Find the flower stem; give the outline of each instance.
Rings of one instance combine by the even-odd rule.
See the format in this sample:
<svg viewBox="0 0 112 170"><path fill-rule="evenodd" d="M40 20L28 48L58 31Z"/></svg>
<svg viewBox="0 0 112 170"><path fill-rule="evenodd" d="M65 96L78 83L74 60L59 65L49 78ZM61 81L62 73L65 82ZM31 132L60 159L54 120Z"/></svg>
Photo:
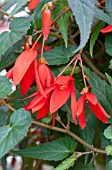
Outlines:
<svg viewBox="0 0 112 170"><path fill-rule="evenodd" d="M32 49L34 49L37 43L41 37L42 36L42 32L38 37L33 46L32 45Z"/></svg>

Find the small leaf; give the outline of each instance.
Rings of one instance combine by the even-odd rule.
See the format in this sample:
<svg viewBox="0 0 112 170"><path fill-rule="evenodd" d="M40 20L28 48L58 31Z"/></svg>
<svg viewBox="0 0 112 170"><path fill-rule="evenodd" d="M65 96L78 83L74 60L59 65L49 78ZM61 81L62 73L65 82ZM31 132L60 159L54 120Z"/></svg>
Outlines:
<svg viewBox="0 0 112 170"><path fill-rule="evenodd" d="M64 39L65 45L67 49L68 37L68 24L69 20L67 19L69 19L69 15L67 11L66 13L61 16L57 21L59 28L60 31ZM57 0L56 9L56 13L57 15L61 12L66 8L67 4L66 0L61 1L63 0L59 0L58 2Z"/></svg>
<svg viewBox="0 0 112 170"><path fill-rule="evenodd" d="M67 64L65 63L69 62L70 58L74 56L73 52L75 48L74 46L70 45L66 48L63 46L55 47L54 49L47 51L49 52L44 52L44 56L49 64L50 65L54 65Z"/></svg>
<svg viewBox="0 0 112 170"><path fill-rule="evenodd" d="M8 17L8 19L18 12L22 7L23 6L27 3L28 0L18 0L18 1L15 7L12 11Z"/></svg>
<svg viewBox="0 0 112 170"><path fill-rule="evenodd" d="M110 60L110 63L109 68L112 69L112 60Z"/></svg>
<svg viewBox="0 0 112 170"><path fill-rule="evenodd" d="M106 0L106 10L111 13L112 11L112 0Z"/></svg>
<svg viewBox="0 0 112 170"><path fill-rule="evenodd" d="M79 27L81 36L80 36L81 38L79 47L75 50L75 52L79 50L85 46L88 40L91 30L91 28L93 21L94 12L95 8L95 4L94 0L85 0L87 1L83 0L68 0L68 3L72 10L75 17L77 23Z"/></svg>
<svg viewBox="0 0 112 170"><path fill-rule="evenodd" d="M112 145L108 145L106 148L106 151L107 155L112 155Z"/></svg>
<svg viewBox="0 0 112 170"><path fill-rule="evenodd" d="M106 24L102 21L100 21L96 26L91 36L90 41L90 54L92 57L93 53L93 49L98 36L100 31L105 25Z"/></svg>
<svg viewBox="0 0 112 170"><path fill-rule="evenodd" d="M110 55L111 57L112 55L112 33L109 33L105 35L105 43L106 53Z"/></svg>
<svg viewBox="0 0 112 170"><path fill-rule="evenodd" d="M70 168L71 167L73 167L74 163L77 159L76 154L73 154L73 155L66 159L54 169L57 170L66 170Z"/></svg>
<svg viewBox="0 0 112 170"><path fill-rule="evenodd" d="M4 156L7 152L15 146L26 134L30 125L31 125L31 120L30 113L24 110L24 109L20 109L16 111L11 115L9 125L1 127L0 128L0 137L1 135L0 140L0 158Z"/></svg>
<svg viewBox="0 0 112 170"><path fill-rule="evenodd" d="M112 126L110 125L106 130L105 128L104 135L107 139L111 139L112 141Z"/></svg>
<svg viewBox="0 0 112 170"><path fill-rule="evenodd" d="M108 167L108 170L112 170L112 160L110 161L109 161L108 165L109 163Z"/></svg>
<svg viewBox="0 0 112 170"><path fill-rule="evenodd" d="M0 76L0 98L7 98L7 96L12 90L12 84L7 77L3 76Z"/></svg>
<svg viewBox="0 0 112 170"><path fill-rule="evenodd" d="M13 20L12 21L9 26L9 31L6 31L0 34L0 55L4 54L9 48L19 40L20 40L27 30L29 29L30 25L30 20L29 18L19 17L21 18L16 18Z"/></svg>
<svg viewBox="0 0 112 170"><path fill-rule="evenodd" d="M54 142L49 142L38 146L26 149L25 150L13 151L13 153L18 154L18 155L32 158L37 159L49 160L53 160L56 161L61 160L67 157L70 153L74 151L76 147L76 143L73 138L68 137L64 137L59 139L52 141Z"/></svg>
<svg viewBox="0 0 112 170"><path fill-rule="evenodd" d="M45 117L41 119L42 122L48 124L52 121L52 116L49 112L49 115L48 113L46 117L45 115Z"/></svg>

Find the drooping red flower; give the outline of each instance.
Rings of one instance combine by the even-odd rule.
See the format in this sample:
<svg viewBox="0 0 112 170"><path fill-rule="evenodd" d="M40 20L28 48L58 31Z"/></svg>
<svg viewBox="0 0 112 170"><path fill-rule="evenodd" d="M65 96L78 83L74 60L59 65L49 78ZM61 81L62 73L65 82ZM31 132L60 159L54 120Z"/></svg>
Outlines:
<svg viewBox="0 0 112 170"><path fill-rule="evenodd" d="M31 10L35 8L40 2L40 0L30 0L28 7L29 10Z"/></svg>
<svg viewBox="0 0 112 170"><path fill-rule="evenodd" d="M62 105L66 103L66 102L70 96L71 94L71 110L73 119L75 124L76 124L76 116L77 104L75 92L74 79L72 76L59 76L61 77L57 77L54 83L55 84L55 88L51 96L50 103L50 112L53 113L59 109Z"/></svg>
<svg viewBox="0 0 112 170"><path fill-rule="evenodd" d="M49 9L43 9L42 12L42 25L43 31L44 41L47 40L49 33L51 25L52 18L51 14L51 10Z"/></svg>
<svg viewBox="0 0 112 170"><path fill-rule="evenodd" d="M20 54L15 63L14 67L10 70L9 71L7 74L8 79L9 78L12 78L15 86L19 84L20 82L20 88L22 95L25 95L27 93L35 78L35 64L37 56L37 54L36 50L32 49L27 49L29 50L25 50L22 54Z"/></svg>
<svg viewBox="0 0 112 170"><path fill-rule="evenodd" d="M41 57L39 61L38 60L38 64L35 64L35 73L37 86L40 93L45 97L47 96L43 95L44 93L45 95L44 90L44 89L48 87L52 84L53 84L54 80L53 74L52 73L47 65L47 63L44 57Z"/></svg>
<svg viewBox="0 0 112 170"><path fill-rule="evenodd" d="M101 28L101 32L104 34L107 33L112 32L112 24L102 29Z"/></svg>
<svg viewBox="0 0 112 170"><path fill-rule="evenodd" d="M105 118L110 118L110 117L103 108L98 101L96 97L93 93L89 92L84 92L82 96L78 99L77 108L77 117L78 117L81 128L82 128L83 130L86 125L85 115L84 114L85 102L86 100L90 108L95 115L98 119L105 123L108 123L108 120Z"/></svg>
<svg viewBox="0 0 112 170"><path fill-rule="evenodd" d="M44 90L46 97L45 97L39 92L37 92L30 96L28 98L32 97L36 95L36 97L24 107L26 111L27 110L28 112L28 110L32 110L32 112L33 114L36 110L37 112L38 110L37 119L40 119L44 117L49 113L50 109L50 99L52 92L52 90L56 87L53 85L49 86L48 88L44 89ZM26 97L25 99L27 99Z"/></svg>

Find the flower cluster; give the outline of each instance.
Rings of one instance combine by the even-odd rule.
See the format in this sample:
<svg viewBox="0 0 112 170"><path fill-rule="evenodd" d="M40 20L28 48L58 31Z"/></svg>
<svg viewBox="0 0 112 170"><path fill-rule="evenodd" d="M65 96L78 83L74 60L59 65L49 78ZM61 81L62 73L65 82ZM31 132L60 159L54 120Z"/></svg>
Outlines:
<svg viewBox="0 0 112 170"><path fill-rule="evenodd" d="M84 115L85 102L87 102L90 108L97 118L103 122L106 123L108 122L107 118L111 117L107 114L98 101L96 97L93 93L89 92L89 88L87 86L82 63L81 56L79 55L78 54L75 60L73 58L74 66L72 72L70 75L64 76L62 75L63 71L60 75L55 78L54 77L50 69L46 60L43 56L43 50L47 51L51 49L48 46L44 45L44 41L47 40L51 25L51 12L50 8L54 8L51 2L49 2L43 7L42 12L42 25L43 29L42 31L43 35L43 39L42 50L40 50L42 44L37 41L32 43L32 49L28 43L24 44L24 47L25 51L21 54L20 54L15 63L14 67L7 73L7 77L13 80L15 86L19 84L20 84L21 95L25 95L34 82L35 84L36 82L36 86L38 90L38 91L31 95L23 99L24 100L33 97L33 99L26 105L23 107L28 111L32 110L32 114L33 113L38 110L37 119L40 119L46 116L49 112L53 115L55 114L60 107L66 103L69 97L71 98L71 109L72 117L73 119L75 124L77 124L77 118L82 129L86 126L85 113ZM80 97L77 102L76 97L74 81L73 73L78 60L79 61L81 66L82 71L82 75L84 80L85 87L81 93L81 97ZM36 0L30 0L29 5L29 10L33 9L37 6L40 1L40 0L34 1ZM37 51L42 54L39 60L37 56ZM109 26L106 31L111 30L111 26ZM106 32L103 29L102 32Z"/></svg>

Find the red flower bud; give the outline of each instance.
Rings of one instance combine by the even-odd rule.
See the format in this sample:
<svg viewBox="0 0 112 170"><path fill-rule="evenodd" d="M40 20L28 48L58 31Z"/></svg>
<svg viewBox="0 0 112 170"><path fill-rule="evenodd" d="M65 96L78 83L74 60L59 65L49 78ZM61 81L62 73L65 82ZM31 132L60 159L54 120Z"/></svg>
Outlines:
<svg viewBox="0 0 112 170"><path fill-rule="evenodd" d="M51 13L50 9L44 9L42 12L42 23L43 31L44 41L47 40L50 29L51 25L51 19L52 21L51 17Z"/></svg>
<svg viewBox="0 0 112 170"><path fill-rule="evenodd" d="M40 2L40 0L30 0L28 7L29 10L31 10L35 8Z"/></svg>

